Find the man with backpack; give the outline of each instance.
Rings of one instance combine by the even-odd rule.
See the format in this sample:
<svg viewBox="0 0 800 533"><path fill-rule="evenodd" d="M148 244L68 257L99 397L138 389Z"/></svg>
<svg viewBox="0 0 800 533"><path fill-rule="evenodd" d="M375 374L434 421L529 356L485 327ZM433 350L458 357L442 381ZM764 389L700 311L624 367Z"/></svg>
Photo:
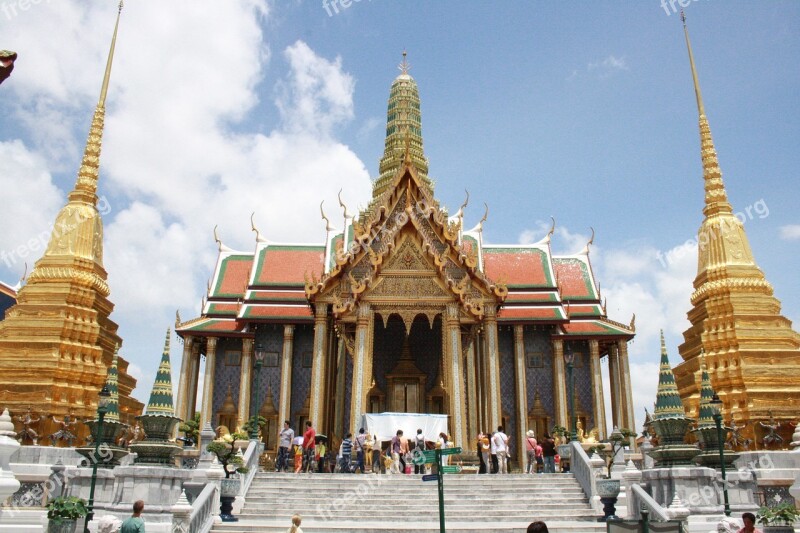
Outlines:
<svg viewBox="0 0 800 533"><path fill-rule="evenodd" d="M425 440L422 429L418 429L414 441L413 458L414 456L414 474L425 474L425 465L424 460L420 459L425 449Z"/></svg>

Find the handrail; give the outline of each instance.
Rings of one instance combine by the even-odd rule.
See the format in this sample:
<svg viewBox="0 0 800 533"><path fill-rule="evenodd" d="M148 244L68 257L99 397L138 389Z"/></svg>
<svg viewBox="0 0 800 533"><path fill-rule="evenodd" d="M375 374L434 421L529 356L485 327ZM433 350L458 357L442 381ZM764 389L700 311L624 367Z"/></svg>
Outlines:
<svg viewBox="0 0 800 533"><path fill-rule="evenodd" d="M189 523L189 533L208 533L214 525L214 515L217 487L215 483L210 483L205 486L192 505L192 510Z"/></svg>
<svg viewBox="0 0 800 533"><path fill-rule="evenodd" d="M579 483L590 502L597 493L596 490L594 470L588 456L577 441L570 442L570 468L576 479Z"/></svg>
<svg viewBox="0 0 800 533"><path fill-rule="evenodd" d="M640 510L643 506L649 510L653 518L658 521L669 521L671 518L666 509L656 502L648 492L639 483L635 483L631 485L633 500L631 503L634 509Z"/></svg>
<svg viewBox="0 0 800 533"><path fill-rule="evenodd" d="M246 466L248 470L242 479L239 495L243 497L245 496L254 478L258 471L260 454L260 442L254 440L250 440L244 456L244 466Z"/></svg>

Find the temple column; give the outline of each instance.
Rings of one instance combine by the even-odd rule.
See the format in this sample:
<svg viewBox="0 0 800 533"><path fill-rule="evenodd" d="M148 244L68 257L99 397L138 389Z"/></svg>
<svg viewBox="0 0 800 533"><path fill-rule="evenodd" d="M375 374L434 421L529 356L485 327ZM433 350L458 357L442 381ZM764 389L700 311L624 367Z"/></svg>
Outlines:
<svg viewBox="0 0 800 533"><path fill-rule="evenodd" d="M478 399L476 369L476 339L471 332L467 338L466 357L467 381L467 392L468 426L467 430L468 436L468 440L465 444L468 449L472 451L476 451L476 443L475 439L479 430L478 427Z"/></svg>
<svg viewBox="0 0 800 533"><path fill-rule="evenodd" d="M190 379L187 391L188 404L186 406L186 416L183 420L191 420L193 417L195 412L197 400L197 393L199 378L200 361L199 344L195 342L192 348L192 354L190 358L191 366Z"/></svg>
<svg viewBox="0 0 800 533"><path fill-rule="evenodd" d="M601 367L599 349L599 340L589 340L590 358L591 384L592 389L593 405L594 423L598 430L598 440L605 440L607 431L605 416L605 407L603 393Z"/></svg>
<svg viewBox="0 0 800 533"><path fill-rule="evenodd" d="M250 419L250 402L252 359L254 339L248 338L242 339L242 352L240 372L239 400L237 418L237 430L241 431L243 426Z"/></svg>
<svg viewBox="0 0 800 533"><path fill-rule="evenodd" d="M206 358L206 362L204 378L204 385L200 427L203 428L207 424L214 426L213 422L213 401L215 377L216 356L217 338L213 337L207 338Z"/></svg>
<svg viewBox="0 0 800 533"><path fill-rule="evenodd" d="M525 451L524 440L527 428L527 414L528 410L527 401L526 372L525 347L524 344L524 325L514 325L514 334L515 366L517 417L517 447L520 466L525 473L527 465L527 454Z"/></svg>
<svg viewBox="0 0 800 533"><path fill-rule="evenodd" d="M292 375L292 366L294 325L289 324L284 326L284 331L282 351L280 391L279 402L279 419L278 424L279 428L283 429L283 422L290 419Z"/></svg>
<svg viewBox="0 0 800 533"><path fill-rule="evenodd" d="M453 423L453 430L454 442L461 446L467 445L466 422L464 407L466 403L462 365L461 334L461 329L459 317L459 306L455 303L449 303L446 308L447 340L447 347L449 354L449 365L450 383L449 388L450 412Z"/></svg>
<svg viewBox="0 0 800 533"><path fill-rule="evenodd" d="M325 382L326 378L327 344L327 335L328 304L318 303L315 310L314 350L313 354L310 397L309 418L318 433L327 430L323 426L324 402L326 398Z"/></svg>
<svg viewBox="0 0 800 533"><path fill-rule="evenodd" d="M189 401L189 383L191 374L192 360L192 346L194 343L194 337L187 335L184 339L183 354L181 363L180 374L176 406L176 416L186 420L187 408Z"/></svg>
<svg viewBox="0 0 800 533"><path fill-rule="evenodd" d="M366 401L365 396L368 390L369 384L366 380L371 380L371 373L367 374L366 363L368 356L370 327L372 311L369 302L362 302L358 305L357 316L357 323L355 337L355 344L353 356L353 368L350 415L349 427L357 431L360 425L362 415L365 411Z"/></svg>
<svg viewBox="0 0 800 533"><path fill-rule="evenodd" d="M343 439L345 431L345 423L350 424L352 417L352 408L351 410L351 419L346 421L344 419L346 383L346 375L348 352L343 339L339 338L336 344L336 356L334 361L336 368L336 378L334 387L335 393L333 425L332 432L337 439ZM357 372L354 366L353 371L353 376ZM353 389L355 389L355 380L353 383ZM352 407L352 395L350 402ZM351 430L355 431L354 426ZM351 391L351 395L355 392ZM351 358L354 355L350 354Z"/></svg>
<svg viewBox="0 0 800 533"><path fill-rule="evenodd" d="M611 400L612 423L612 427L619 427L622 422L620 412L620 401L618 367L618 345L612 344L609 349L609 380Z"/></svg>
<svg viewBox="0 0 800 533"><path fill-rule="evenodd" d="M556 426L568 427L567 398L566 385L565 366L563 350L563 341L560 339L553 339L554 394L554 405Z"/></svg>
<svg viewBox="0 0 800 533"><path fill-rule="evenodd" d="M486 353L487 381L486 385L487 407L487 421L489 425L489 431L494 431L501 425L502 419L501 389L500 380L500 364L497 320L496 315L496 311L493 305L487 305L485 317L486 333Z"/></svg>
<svg viewBox="0 0 800 533"><path fill-rule="evenodd" d="M634 411L632 397L632 392L627 345L627 341L623 340L617 341L619 357L619 379L622 398L622 404L621 408L622 418L622 425L629 430L635 430L635 424Z"/></svg>

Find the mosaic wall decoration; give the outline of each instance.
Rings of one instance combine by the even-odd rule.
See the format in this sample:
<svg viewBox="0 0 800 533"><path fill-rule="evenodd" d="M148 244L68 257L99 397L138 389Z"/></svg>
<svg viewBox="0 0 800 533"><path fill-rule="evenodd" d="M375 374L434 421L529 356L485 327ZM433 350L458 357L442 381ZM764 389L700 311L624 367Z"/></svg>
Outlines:
<svg viewBox="0 0 800 533"><path fill-rule="evenodd" d="M343 428L344 434L351 432L355 433L358 429L349 427L351 415L351 405L353 378L353 358L345 351L344 355L345 359L344 371L345 373L344 378L345 386L343 412Z"/></svg>
<svg viewBox="0 0 800 533"><path fill-rule="evenodd" d="M593 411L593 397L591 383L591 369L588 343L584 340L573 344L573 352L575 355L575 362L573 372L574 385L580 406L585 413L588 426L583 428L587 434L595 425Z"/></svg>
<svg viewBox="0 0 800 533"><path fill-rule="evenodd" d="M505 419L505 432L509 437L511 443L519 442L516 423L516 400L514 340L513 328L508 326L499 326L498 331L498 343L500 354L500 374L502 414ZM518 450L511 450L512 457L518 458ZM491 428L493 432L497 428Z"/></svg>
<svg viewBox="0 0 800 533"><path fill-rule="evenodd" d="M313 352L314 342L314 331L313 326L307 325L295 327L294 335L292 371L291 412L291 418L292 424L297 424L297 418L304 404L309 392L311 383L311 368L305 367L302 363L304 353ZM297 432L299 428L294 427L295 431Z"/></svg>
<svg viewBox="0 0 800 533"><path fill-rule="evenodd" d="M259 326L255 334L254 353L255 358L255 347L260 344L266 352L278 355L278 365L274 367L262 366L257 379L255 368L252 374L254 382L251 388L251 398L250 413L256 413L267 400L266 396L268 389L271 393L273 403L277 411L279 407L281 376L281 366L283 347L283 325L272 324ZM254 404L257 400L259 405Z"/></svg>
<svg viewBox="0 0 800 533"><path fill-rule="evenodd" d="M213 399L213 404L212 425L215 429L219 424L218 414L224 402L230 386L230 389L234 404L238 407L240 375L241 367L226 364L226 353L231 352L240 354L242 349L242 339L234 338L220 338L217 343L216 352L215 379ZM231 431L236 428L229 428Z"/></svg>
<svg viewBox="0 0 800 533"><path fill-rule="evenodd" d="M534 328L526 327L524 333L524 342L526 354L535 353L542 353L542 367L526 368L526 387L528 410L533 406L535 394L539 392L540 400L551 422L554 418L553 348L549 329Z"/></svg>

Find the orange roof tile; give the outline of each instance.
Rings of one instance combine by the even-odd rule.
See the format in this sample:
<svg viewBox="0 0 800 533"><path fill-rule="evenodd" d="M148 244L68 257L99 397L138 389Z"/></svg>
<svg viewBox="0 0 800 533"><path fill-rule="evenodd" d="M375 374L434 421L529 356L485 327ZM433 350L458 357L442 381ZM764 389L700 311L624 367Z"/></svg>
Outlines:
<svg viewBox="0 0 800 533"><path fill-rule="evenodd" d="M575 258L553 258L553 266L557 275L557 279L562 291L562 299L598 299L593 286L587 264L579 259Z"/></svg>
<svg viewBox="0 0 800 533"><path fill-rule="evenodd" d="M250 270L253 260L253 255L249 254L238 254L223 258L220 264L217 280L211 295L213 297L239 297L244 294L244 290L248 282Z"/></svg>
<svg viewBox="0 0 800 533"><path fill-rule="evenodd" d="M547 263L549 258L546 252L538 248L490 248L484 247L483 252L484 271L491 280L505 282L509 288L520 287L553 287L553 283Z"/></svg>
<svg viewBox="0 0 800 533"><path fill-rule="evenodd" d="M312 271L320 278L323 268L324 255L325 249L321 246L300 246L268 245L261 251L256 272L255 281L256 285L304 285L304 274L311 276Z"/></svg>
<svg viewBox="0 0 800 533"><path fill-rule="evenodd" d="M306 320L313 319L313 315L311 309L306 305L302 306L280 305L245 305L242 314L242 318L284 319L301 320Z"/></svg>
<svg viewBox="0 0 800 533"><path fill-rule="evenodd" d="M558 320L562 320L565 318L560 307L503 307L498 313L498 320L530 320L534 319L539 320L545 319Z"/></svg>

